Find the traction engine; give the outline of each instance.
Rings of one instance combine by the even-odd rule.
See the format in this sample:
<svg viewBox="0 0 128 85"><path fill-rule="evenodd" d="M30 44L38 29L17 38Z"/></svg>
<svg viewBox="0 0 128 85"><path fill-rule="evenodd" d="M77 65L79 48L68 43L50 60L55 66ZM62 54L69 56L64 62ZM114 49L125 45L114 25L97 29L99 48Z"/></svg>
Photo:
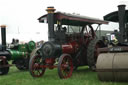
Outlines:
<svg viewBox="0 0 128 85"><path fill-rule="evenodd" d="M0 75L3 75L8 73L9 71L9 67L12 66L12 65L8 63L8 61L12 61L12 64L15 64L18 69L21 70L27 70L28 68L30 56L30 54L36 46L34 41L30 41L27 43L23 44L19 44L18 41L18 40L13 39L13 41L11 45L10 43L8 47L7 48L6 41L6 26L2 25L1 27L1 31L2 43L0 46Z"/></svg>
<svg viewBox="0 0 128 85"><path fill-rule="evenodd" d="M38 48L33 51L31 55L31 58L29 64L29 68L30 74L34 77L41 77L44 73L46 69L47 68L51 69L56 68L58 68L58 73L60 78L63 79L71 77L72 73L75 68L76 70L78 66L83 66L87 65L91 68L89 69L94 69L95 67L96 55L96 46L97 38L93 29L92 24L96 24L100 25L103 24L107 24L107 22L100 20L95 19L82 16L78 15L69 14L60 12L53 12L56 10L52 7L48 7L48 8L46 11L49 13L45 15L44 15L38 19L40 21L38 22L46 23L44 22L48 23L48 38L49 40L43 44L41 48Z"/></svg>

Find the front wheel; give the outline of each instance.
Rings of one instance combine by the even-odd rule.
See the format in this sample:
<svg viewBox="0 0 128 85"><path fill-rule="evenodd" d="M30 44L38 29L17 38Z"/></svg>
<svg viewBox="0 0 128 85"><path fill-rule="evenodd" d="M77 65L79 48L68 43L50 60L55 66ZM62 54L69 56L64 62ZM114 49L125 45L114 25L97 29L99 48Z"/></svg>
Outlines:
<svg viewBox="0 0 128 85"><path fill-rule="evenodd" d="M31 58L29 64L29 68L30 74L34 77L39 77L43 76L44 73L46 68L42 67L40 67L40 65L44 65L45 63L42 58L37 52L37 50L34 50L32 53Z"/></svg>
<svg viewBox="0 0 128 85"><path fill-rule="evenodd" d="M2 66L4 65L4 61L0 61L0 71L0 75L4 75L8 73L9 71L9 67L3 67L1 69L1 65ZM9 62L5 61L5 65L8 65L8 63Z"/></svg>
<svg viewBox="0 0 128 85"><path fill-rule="evenodd" d="M72 76L73 68L73 64L71 56L67 54L62 54L59 59L58 68L58 72L59 76L61 79L65 79L71 77Z"/></svg>

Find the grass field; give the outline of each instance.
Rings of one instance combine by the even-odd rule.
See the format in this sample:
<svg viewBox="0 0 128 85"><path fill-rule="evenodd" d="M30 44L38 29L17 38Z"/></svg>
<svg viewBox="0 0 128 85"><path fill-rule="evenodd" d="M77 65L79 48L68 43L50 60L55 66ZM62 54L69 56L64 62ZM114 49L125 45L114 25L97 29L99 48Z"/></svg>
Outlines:
<svg viewBox="0 0 128 85"><path fill-rule="evenodd" d="M0 76L0 85L128 85L128 83L118 82L103 82L99 81L97 77L96 72L93 72L89 71L87 67L82 67L77 69L79 70L73 72L73 74L71 78L67 79L63 79L63 80L59 78L57 71L57 69L51 70L46 70L46 71L43 77L38 78L34 78L30 75L28 71L22 71L22 72L17 69L17 68L13 66L14 67L11 67L9 72L8 75L6 75Z"/></svg>

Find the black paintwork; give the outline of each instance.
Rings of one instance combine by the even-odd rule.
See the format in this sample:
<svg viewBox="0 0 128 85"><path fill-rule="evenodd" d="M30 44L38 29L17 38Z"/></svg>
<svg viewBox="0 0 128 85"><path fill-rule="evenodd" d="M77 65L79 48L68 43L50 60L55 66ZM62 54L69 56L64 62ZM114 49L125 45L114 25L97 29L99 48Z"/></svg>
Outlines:
<svg viewBox="0 0 128 85"><path fill-rule="evenodd" d="M48 25L48 38L50 41L54 41L55 36L54 31L54 16L53 18L54 14L55 13L48 13L47 18L49 24Z"/></svg>
<svg viewBox="0 0 128 85"><path fill-rule="evenodd" d="M2 41L1 39L2 43L2 50L5 51L6 49L6 28L5 27L1 27L1 37Z"/></svg>

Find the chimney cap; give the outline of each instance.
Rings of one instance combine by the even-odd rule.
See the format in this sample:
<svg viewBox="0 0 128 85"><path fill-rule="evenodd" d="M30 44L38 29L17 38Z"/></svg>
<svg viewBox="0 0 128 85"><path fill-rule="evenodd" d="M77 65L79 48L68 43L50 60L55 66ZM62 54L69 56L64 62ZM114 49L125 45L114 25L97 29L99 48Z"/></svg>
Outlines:
<svg viewBox="0 0 128 85"><path fill-rule="evenodd" d="M126 5L124 4L120 4L122 5L118 5L118 7L126 7Z"/></svg>
<svg viewBox="0 0 128 85"><path fill-rule="evenodd" d="M1 25L0 27L2 28L6 28L6 25Z"/></svg>
<svg viewBox="0 0 128 85"><path fill-rule="evenodd" d="M53 12L57 9L54 9L54 6L50 6L48 7L47 7L46 11L49 13L55 13Z"/></svg>
<svg viewBox="0 0 128 85"><path fill-rule="evenodd" d="M54 8L54 6L49 6L46 8Z"/></svg>

